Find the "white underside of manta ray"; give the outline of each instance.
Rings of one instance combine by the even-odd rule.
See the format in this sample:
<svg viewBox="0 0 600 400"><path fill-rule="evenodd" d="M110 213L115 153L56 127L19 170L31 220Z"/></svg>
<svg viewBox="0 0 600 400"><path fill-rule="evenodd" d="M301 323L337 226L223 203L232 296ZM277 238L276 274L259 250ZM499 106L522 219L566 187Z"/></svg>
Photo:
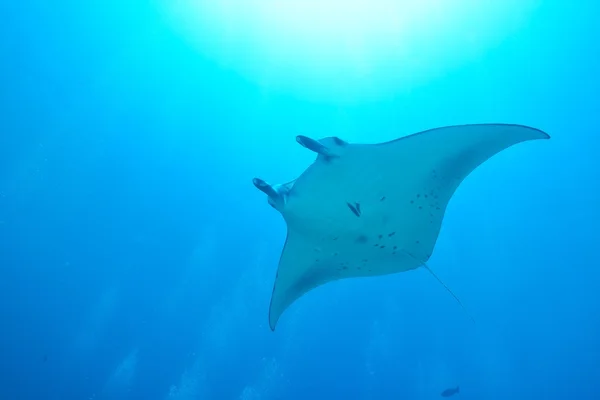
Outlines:
<svg viewBox="0 0 600 400"><path fill-rule="evenodd" d="M271 185L256 177L253 182L256 187L268 195L269 204L281 213L287 225L287 237L280 259L270 305L269 318L270 327L273 331L281 315L293 302L309 291L328 282L344 278L383 275L425 267L435 247L447 205L458 186L476 167L497 153L517 143L539 139L549 139L549 135L537 129L525 126L506 124L473 124L432 129L381 144L350 144L334 136L316 140L301 136L296 139L303 146L317 153L317 158L296 180L280 185Z"/></svg>

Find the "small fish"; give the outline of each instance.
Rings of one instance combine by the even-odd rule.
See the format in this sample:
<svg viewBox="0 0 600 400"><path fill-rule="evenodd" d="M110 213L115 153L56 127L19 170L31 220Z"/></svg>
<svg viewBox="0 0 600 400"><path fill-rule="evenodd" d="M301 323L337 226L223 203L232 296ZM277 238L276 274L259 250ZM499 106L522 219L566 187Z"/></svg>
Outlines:
<svg viewBox="0 0 600 400"><path fill-rule="evenodd" d="M451 388L444 390L441 394L442 397L450 397L454 395L459 393L459 386L455 387L457 388Z"/></svg>

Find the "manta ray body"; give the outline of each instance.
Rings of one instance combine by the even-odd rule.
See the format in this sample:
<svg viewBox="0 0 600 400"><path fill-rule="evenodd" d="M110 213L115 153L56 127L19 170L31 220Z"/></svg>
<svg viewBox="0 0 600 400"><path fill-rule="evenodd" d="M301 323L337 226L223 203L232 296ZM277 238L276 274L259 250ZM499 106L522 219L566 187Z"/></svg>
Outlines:
<svg viewBox="0 0 600 400"><path fill-rule="evenodd" d="M457 187L475 168L494 155L511 146L524 141L550 138L546 133L528 126L505 124L473 124L438 128L425 131L380 144L353 144L336 137L329 137L317 140L302 136L297 137L298 143L317 154L317 158L296 180L283 184L272 185L256 177L253 184L268 196L268 203L282 214L287 226L287 237L280 259L271 300L269 315L270 326L273 331L281 315L293 302L312 289L331 281L346 278L382 275L407 271L423 266L433 273L426 264L433 252L447 206Z"/></svg>

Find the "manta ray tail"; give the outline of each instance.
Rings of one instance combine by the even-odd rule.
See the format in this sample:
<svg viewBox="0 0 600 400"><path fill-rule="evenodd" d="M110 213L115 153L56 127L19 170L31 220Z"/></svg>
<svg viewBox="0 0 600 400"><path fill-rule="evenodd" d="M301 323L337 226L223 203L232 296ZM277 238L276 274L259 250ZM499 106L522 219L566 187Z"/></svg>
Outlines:
<svg viewBox="0 0 600 400"><path fill-rule="evenodd" d="M470 314L466 308L460 300L444 282L439 278L427 264L427 263L420 260L410 254L405 252L408 256L414 259L420 263L447 291L457 302L470 319L475 323L474 317Z"/></svg>
<svg viewBox="0 0 600 400"><path fill-rule="evenodd" d="M422 264L433 277L450 293L461 307L470 319L475 323L475 319L473 317L462 303L460 300L444 282L438 277L426 263Z"/></svg>

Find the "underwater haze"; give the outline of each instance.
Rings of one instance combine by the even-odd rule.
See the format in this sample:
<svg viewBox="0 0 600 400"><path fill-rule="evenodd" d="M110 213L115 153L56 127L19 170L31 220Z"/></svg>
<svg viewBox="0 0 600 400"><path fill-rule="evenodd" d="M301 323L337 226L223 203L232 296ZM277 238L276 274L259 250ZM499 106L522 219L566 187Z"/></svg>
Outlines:
<svg viewBox="0 0 600 400"><path fill-rule="evenodd" d="M600 400L600 274L598 256L600 213L600 27L596 21L600 6L591 1L527 0L486 1L464 0L187 0L123 1L25 0L0 3L0 258L0 400L98 400L174 400L439 399L445 390L461 387L452 398L468 400L541 399ZM295 179L315 160L315 154L295 142L298 134L317 139L334 135L350 143L382 143L432 128L475 123L525 124L549 133L551 140L521 143L492 157L466 178L450 201L429 266L462 301L465 311L424 268L385 276L344 279L323 285L302 296L283 313L274 332L269 328L269 305L287 225L252 183L255 176L277 184Z"/></svg>

